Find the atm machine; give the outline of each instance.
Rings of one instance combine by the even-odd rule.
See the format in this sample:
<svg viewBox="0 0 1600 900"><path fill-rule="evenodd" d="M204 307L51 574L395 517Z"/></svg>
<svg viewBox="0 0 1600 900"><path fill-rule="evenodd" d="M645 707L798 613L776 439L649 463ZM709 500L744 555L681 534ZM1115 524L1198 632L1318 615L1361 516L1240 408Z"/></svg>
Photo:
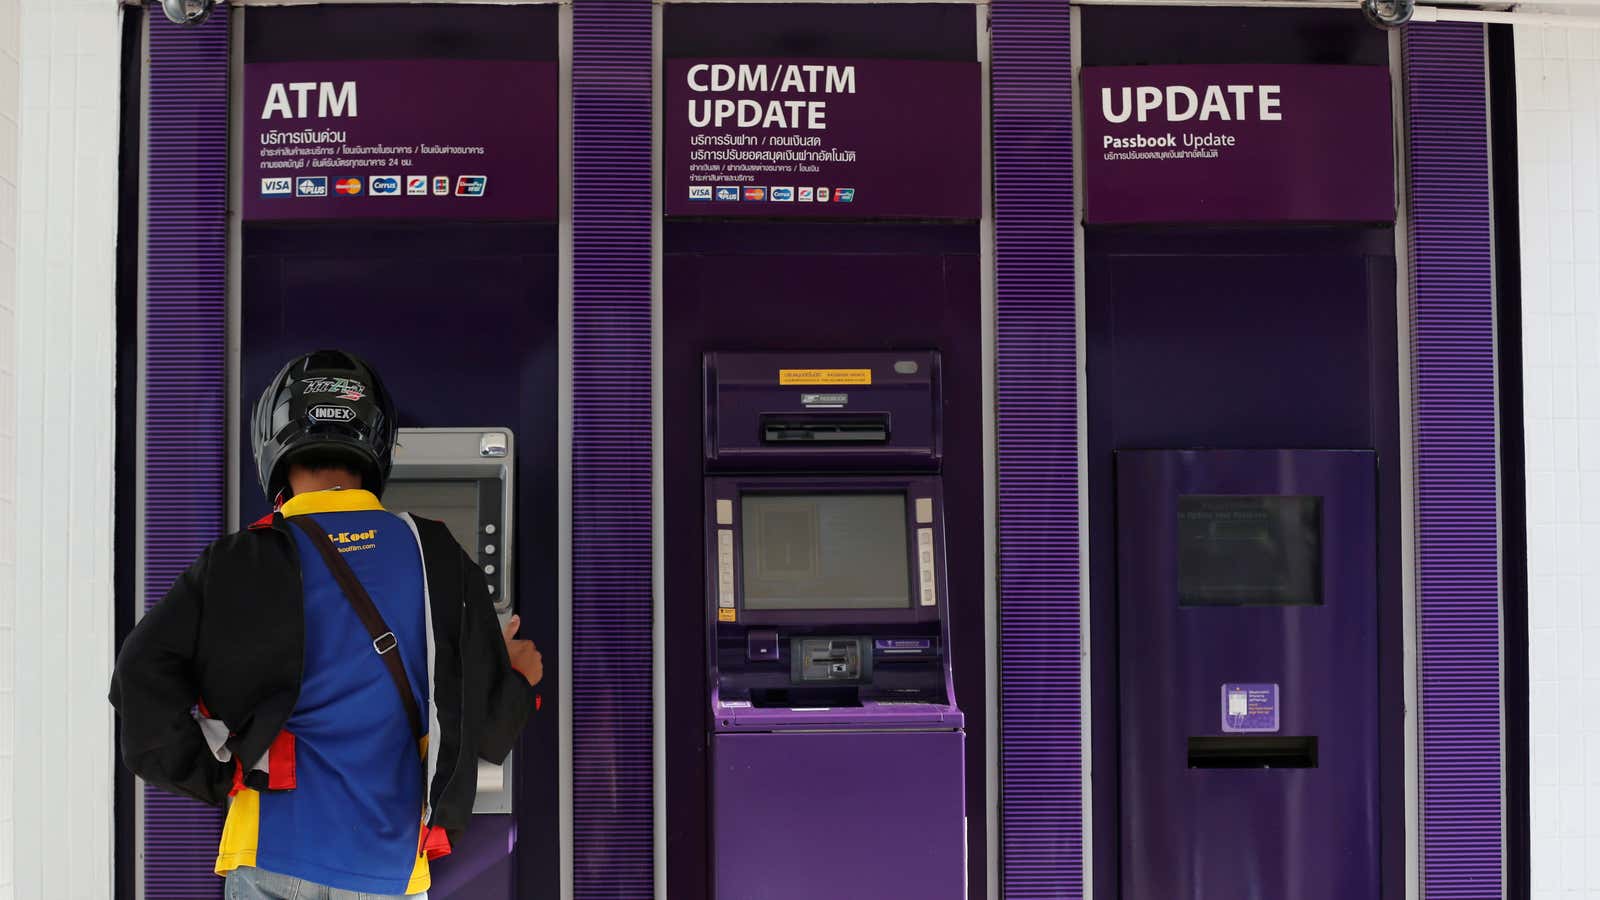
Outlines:
<svg viewBox="0 0 1600 900"><path fill-rule="evenodd" d="M947 624L949 603L978 601L947 595L941 471L940 357L936 352L826 353L709 353L704 355L705 562L713 892L718 900L814 900L818 897L909 897L956 900L966 896L963 717L954 700Z"/></svg>
<svg viewBox="0 0 1600 900"><path fill-rule="evenodd" d="M385 508L442 521L469 556L482 568L501 624L513 615L515 486L513 432L506 428L401 428L397 436L393 468L382 497ZM475 814L509 814L513 812L512 752L501 766L478 760L478 791L473 810Z"/></svg>

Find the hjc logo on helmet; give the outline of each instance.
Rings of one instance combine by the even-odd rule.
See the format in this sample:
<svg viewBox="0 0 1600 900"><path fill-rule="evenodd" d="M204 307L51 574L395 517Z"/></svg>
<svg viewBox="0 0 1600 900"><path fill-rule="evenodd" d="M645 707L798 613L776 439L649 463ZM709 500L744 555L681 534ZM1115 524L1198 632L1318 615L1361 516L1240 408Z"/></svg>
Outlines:
<svg viewBox="0 0 1600 900"><path fill-rule="evenodd" d="M355 420L356 416L354 409L343 406L320 405L311 408L307 414L312 420L320 422L346 422Z"/></svg>

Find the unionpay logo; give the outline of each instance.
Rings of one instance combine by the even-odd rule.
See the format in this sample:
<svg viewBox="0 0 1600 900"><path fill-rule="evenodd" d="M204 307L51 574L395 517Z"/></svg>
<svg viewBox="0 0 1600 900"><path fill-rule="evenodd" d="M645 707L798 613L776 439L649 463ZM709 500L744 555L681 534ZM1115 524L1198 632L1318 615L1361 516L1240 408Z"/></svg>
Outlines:
<svg viewBox="0 0 1600 900"><path fill-rule="evenodd" d="M335 193L347 196L356 196L362 194L362 183L359 178L353 177L347 177L336 180L334 184Z"/></svg>
<svg viewBox="0 0 1600 900"><path fill-rule="evenodd" d="M261 196L289 196L293 189L293 179L288 177L261 178Z"/></svg>
<svg viewBox="0 0 1600 900"><path fill-rule="evenodd" d="M484 196L486 189L487 175L463 175L458 177L455 188L455 195L459 197L480 197Z"/></svg>
<svg viewBox="0 0 1600 900"><path fill-rule="evenodd" d="M688 199L692 201L708 201L712 200L713 194L713 187L709 185L691 185L688 189Z"/></svg>
<svg viewBox="0 0 1600 900"><path fill-rule="evenodd" d="M306 176L297 178L295 182L295 196L299 198L315 198L326 197L328 192L328 180L326 176Z"/></svg>
<svg viewBox="0 0 1600 900"><path fill-rule="evenodd" d="M433 176L432 181L432 194L435 196L448 196L450 193L450 180L449 176Z"/></svg>
<svg viewBox="0 0 1600 900"><path fill-rule="evenodd" d="M830 202L830 187L818 187L816 190L816 197L818 202Z"/></svg>
<svg viewBox="0 0 1600 900"><path fill-rule="evenodd" d="M369 191L374 196L398 196L401 192L401 182L399 177L393 176L374 175L369 177Z"/></svg>
<svg viewBox="0 0 1600 900"><path fill-rule="evenodd" d="M429 177L425 175L406 175L406 194L409 196L426 196L429 192Z"/></svg>
<svg viewBox="0 0 1600 900"><path fill-rule="evenodd" d="M772 202L794 202L795 189L791 186L777 186L771 188L771 196L770 198Z"/></svg>
<svg viewBox="0 0 1600 900"><path fill-rule="evenodd" d="M740 188L737 186L718 186L715 190L715 200L722 202L736 202L740 200Z"/></svg>
<svg viewBox="0 0 1600 900"><path fill-rule="evenodd" d="M815 198L815 187L799 187L797 190L796 200L799 202L814 202Z"/></svg>
<svg viewBox="0 0 1600 900"><path fill-rule="evenodd" d="M743 190L743 201L764 201L766 198L766 189L763 187L745 187Z"/></svg>
<svg viewBox="0 0 1600 900"><path fill-rule="evenodd" d="M846 203L853 202L855 192L855 188L838 188L835 193L836 201Z"/></svg>

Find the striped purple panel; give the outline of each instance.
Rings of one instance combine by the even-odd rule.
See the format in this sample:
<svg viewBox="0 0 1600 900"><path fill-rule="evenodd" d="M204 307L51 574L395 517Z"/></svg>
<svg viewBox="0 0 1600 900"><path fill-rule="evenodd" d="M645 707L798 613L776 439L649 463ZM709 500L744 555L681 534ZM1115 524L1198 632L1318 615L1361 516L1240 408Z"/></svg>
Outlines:
<svg viewBox="0 0 1600 900"><path fill-rule="evenodd" d="M146 247L145 439L144 556L143 584L147 608L162 597L176 578L225 527L226 207L228 180L228 8L219 3L211 19L198 29L171 25L157 12L147 16L150 35ZM143 849L146 898L220 898L223 884L212 872L221 822L220 813L196 802L146 788Z"/></svg>
<svg viewBox="0 0 1600 900"><path fill-rule="evenodd" d="M1484 29L1476 24L1426 24L1407 28L1404 45L1410 150L1410 223L1415 461L1420 645L1422 779L1422 869L1425 896L1433 900L1502 896L1502 842L1500 676L1496 478L1494 311Z"/></svg>
<svg viewBox="0 0 1600 900"><path fill-rule="evenodd" d="M573 105L572 582L572 697L574 897L578 900L639 900L653 895L652 488L652 6L649 0L579 0L574 5L572 76Z"/></svg>
<svg viewBox="0 0 1600 900"><path fill-rule="evenodd" d="M1062 0L996 0L992 8L993 197L996 240L998 471L1001 882L1007 900L1082 897L1084 867L1081 716L1078 401L1075 305L1072 91L1069 6Z"/></svg>

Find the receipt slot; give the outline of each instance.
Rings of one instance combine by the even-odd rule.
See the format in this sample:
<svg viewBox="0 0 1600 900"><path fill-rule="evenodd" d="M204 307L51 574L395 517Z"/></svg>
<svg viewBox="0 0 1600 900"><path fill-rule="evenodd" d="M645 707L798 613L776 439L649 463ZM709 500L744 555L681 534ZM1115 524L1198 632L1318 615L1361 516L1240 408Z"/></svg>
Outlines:
<svg viewBox="0 0 1600 900"><path fill-rule="evenodd" d="M507 428L401 428L397 436L393 468L382 498L385 507L398 512L408 512L443 522L467 554L482 568L499 619L504 624L514 612L513 597L515 479L513 433ZM500 766L478 760L475 813L512 813L513 753Z"/></svg>
<svg viewBox="0 0 1600 900"><path fill-rule="evenodd" d="M947 596L940 464L938 355L927 353L708 354L705 358L706 418L705 542L714 892L722 900L813 900L822 897L965 897L964 719L953 698L946 610L953 603L974 600Z"/></svg>
<svg viewBox="0 0 1600 900"><path fill-rule="evenodd" d="M1251 450L1246 451L1140 450L1116 453L1120 698L1122 884L1126 900L1251 897L1338 900L1379 896L1376 459L1369 451Z"/></svg>

